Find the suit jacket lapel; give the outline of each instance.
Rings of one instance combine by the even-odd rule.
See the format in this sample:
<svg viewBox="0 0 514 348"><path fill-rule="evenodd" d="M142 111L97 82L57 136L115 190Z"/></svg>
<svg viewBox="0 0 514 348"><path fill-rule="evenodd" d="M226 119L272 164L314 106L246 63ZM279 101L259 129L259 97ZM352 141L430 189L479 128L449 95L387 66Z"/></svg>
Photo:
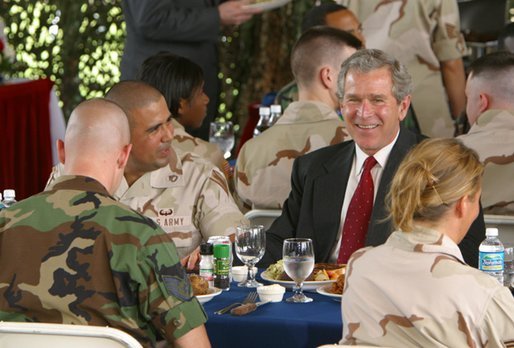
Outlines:
<svg viewBox="0 0 514 348"><path fill-rule="evenodd" d="M317 252L316 259L323 262L327 262L334 244L336 240L340 223L340 216L347 184L355 151L354 142L340 149L334 156L324 163L322 169L325 173L315 179L313 185L313 226L315 226L315 230L313 234Z"/></svg>
<svg viewBox="0 0 514 348"><path fill-rule="evenodd" d="M366 240L366 245L379 245L384 243L392 232L392 226L389 219L384 221L388 215L388 211L385 204L390 185L398 167L408 151L419 141L414 134L404 129L400 129L400 133L396 143L393 147L388 159L381 178L377 193Z"/></svg>

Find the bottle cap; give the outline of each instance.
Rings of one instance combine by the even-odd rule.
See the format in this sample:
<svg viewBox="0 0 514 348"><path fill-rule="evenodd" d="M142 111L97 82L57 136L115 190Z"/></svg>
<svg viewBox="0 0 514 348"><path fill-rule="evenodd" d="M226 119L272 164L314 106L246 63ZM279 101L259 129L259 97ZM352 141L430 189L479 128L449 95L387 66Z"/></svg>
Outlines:
<svg viewBox="0 0 514 348"><path fill-rule="evenodd" d="M486 228L486 236L498 236L499 233L497 228Z"/></svg>
<svg viewBox="0 0 514 348"><path fill-rule="evenodd" d="M11 189L5 189L3 192L4 197L5 199L10 198L15 198L15 190Z"/></svg>
<svg viewBox="0 0 514 348"><path fill-rule="evenodd" d="M214 245L214 257L217 258L228 258L229 256L229 245L225 244L218 244Z"/></svg>
<svg viewBox="0 0 514 348"><path fill-rule="evenodd" d="M213 253L213 245L210 243L205 243L205 242L200 245L200 254L203 255L212 255Z"/></svg>
<svg viewBox="0 0 514 348"><path fill-rule="evenodd" d="M261 106L260 108L259 106L259 115L270 115L270 108L265 106Z"/></svg>
<svg viewBox="0 0 514 348"><path fill-rule="evenodd" d="M282 109L281 111L281 106L282 105L274 104L270 106L271 112L272 113L281 113Z"/></svg>

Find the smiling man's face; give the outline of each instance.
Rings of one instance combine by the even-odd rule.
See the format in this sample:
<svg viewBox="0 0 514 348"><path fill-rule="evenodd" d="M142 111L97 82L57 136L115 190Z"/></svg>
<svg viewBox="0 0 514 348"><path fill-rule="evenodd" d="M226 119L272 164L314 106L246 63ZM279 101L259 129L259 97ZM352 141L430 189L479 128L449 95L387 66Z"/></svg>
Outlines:
<svg viewBox="0 0 514 348"><path fill-rule="evenodd" d="M365 73L350 71L346 74L343 100L340 103L341 110L346 122L347 129L355 141L364 152L371 156L392 142L399 131L400 121L404 119L410 103L410 96L405 97L399 104L392 92L392 80L389 68L385 67Z"/></svg>

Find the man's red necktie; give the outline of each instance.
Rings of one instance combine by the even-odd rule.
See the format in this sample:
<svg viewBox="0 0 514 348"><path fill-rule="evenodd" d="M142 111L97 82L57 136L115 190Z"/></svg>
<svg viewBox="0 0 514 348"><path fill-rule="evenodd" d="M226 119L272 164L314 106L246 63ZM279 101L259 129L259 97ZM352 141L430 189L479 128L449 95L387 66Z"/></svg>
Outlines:
<svg viewBox="0 0 514 348"><path fill-rule="evenodd" d="M371 170L377 162L372 155L365 160L362 175L348 207L343 227L341 243L337 262L345 264L353 252L365 245L367 231L373 207L374 195L374 186L371 174Z"/></svg>

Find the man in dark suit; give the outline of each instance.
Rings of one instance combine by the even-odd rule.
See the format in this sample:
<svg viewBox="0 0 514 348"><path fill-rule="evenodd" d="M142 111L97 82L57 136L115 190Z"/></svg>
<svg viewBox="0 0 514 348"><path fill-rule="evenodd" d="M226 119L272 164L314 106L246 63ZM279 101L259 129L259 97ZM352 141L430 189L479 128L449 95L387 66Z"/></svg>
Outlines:
<svg viewBox="0 0 514 348"><path fill-rule="evenodd" d="M354 140L321 149L299 158L295 161L291 178L292 190L284 204L282 213L267 232L266 253L260 265L267 265L282 258L282 245L285 238L304 237L313 239L316 262L345 262L347 257L341 258L341 251L350 244L354 244L354 231L348 233L345 225L356 221L352 212L349 221L345 220L361 178L365 160L372 155L377 162L369 172L373 182L370 212L364 223L362 241L351 247L349 253L365 245L379 245L384 243L393 230L385 203L389 185L402 159L411 148L424 138L400 127L400 123L405 117L410 104L411 78L403 65L380 50L360 50L343 63L338 80L338 89L341 110L348 130ZM478 260L478 246L484 238L485 226L481 212L460 247L466 262L476 267Z"/></svg>

